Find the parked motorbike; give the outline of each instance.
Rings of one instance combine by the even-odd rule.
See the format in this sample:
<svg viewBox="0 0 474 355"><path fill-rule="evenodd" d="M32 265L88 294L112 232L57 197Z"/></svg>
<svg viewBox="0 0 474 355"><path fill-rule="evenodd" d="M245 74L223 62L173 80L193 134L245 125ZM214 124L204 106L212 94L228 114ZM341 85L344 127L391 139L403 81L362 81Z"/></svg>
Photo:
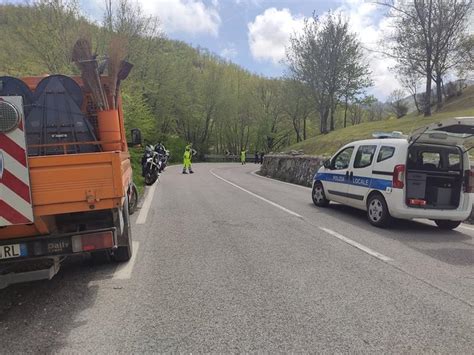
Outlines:
<svg viewBox="0 0 474 355"><path fill-rule="evenodd" d="M143 173L142 171L146 185L151 185L155 183L159 176L159 173L161 169L161 162L158 154L155 150L153 146L147 146L144 155L142 159Z"/></svg>
<svg viewBox="0 0 474 355"><path fill-rule="evenodd" d="M155 145L154 149L159 155L159 159L161 163L160 169L160 173L165 170L170 155L168 149L167 151L163 144L159 143L156 145Z"/></svg>
<svg viewBox="0 0 474 355"><path fill-rule="evenodd" d="M160 154L161 167L161 171L164 171L167 166L167 162L168 162L170 156L169 151L165 149L163 154Z"/></svg>

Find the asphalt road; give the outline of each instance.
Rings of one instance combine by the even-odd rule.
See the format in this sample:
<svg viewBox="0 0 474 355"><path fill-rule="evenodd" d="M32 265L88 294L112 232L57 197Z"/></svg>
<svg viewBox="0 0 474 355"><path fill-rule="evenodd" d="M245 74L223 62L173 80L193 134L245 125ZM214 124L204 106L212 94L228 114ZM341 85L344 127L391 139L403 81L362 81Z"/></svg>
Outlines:
<svg viewBox="0 0 474 355"><path fill-rule="evenodd" d="M324 210L312 206L310 190L253 175L256 165L218 164L195 164L195 175L181 175L179 167L169 167L148 195L142 208L133 217L135 259L121 268L111 264L94 265L87 257L70 260L53 280L13 286L0 292L0 352L82 353L141 352L303 352L472 353L474 346L474 226L463 226L452 232L440 231L429 222L398 222L389 230L376 229L368 224L363 212L335 204Z"/></svg>

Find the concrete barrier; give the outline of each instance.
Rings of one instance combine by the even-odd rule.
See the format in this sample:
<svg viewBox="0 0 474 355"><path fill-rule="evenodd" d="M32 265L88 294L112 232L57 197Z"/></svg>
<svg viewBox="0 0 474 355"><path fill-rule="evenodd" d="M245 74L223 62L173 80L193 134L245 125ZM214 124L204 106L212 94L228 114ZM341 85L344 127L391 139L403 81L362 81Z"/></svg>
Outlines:
<svg viewBox="0 0 474 355"><path fill-rule="evenodd" d="M301 155L300 156L284 155L266 155L260 170L261 175L278 179L284 181L306 186L311 186L313 177L316 172L323 163L326 158L322 157Z"/></svg>

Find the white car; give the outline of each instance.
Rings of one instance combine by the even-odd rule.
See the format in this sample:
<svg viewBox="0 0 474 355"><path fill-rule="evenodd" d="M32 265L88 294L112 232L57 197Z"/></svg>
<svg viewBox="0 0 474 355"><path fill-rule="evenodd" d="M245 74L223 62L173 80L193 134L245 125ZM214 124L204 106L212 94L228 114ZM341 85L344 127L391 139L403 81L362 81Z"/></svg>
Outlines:
<svg viewBox="0 0 474 355"><path fill-rule="evenodd" d="M370 223L376 226L383 227L388 225L392 217L403 219L423 218L433 220L441 229L453 229L470 216L472 207L471 194L474 188L474 180L470 165L468 144L474 142L474 116L450 119L418 130L409 137L400 134L388 135L384 138L356 141L342 147L331 159L327 160L314 176L312 194L314 204L319 207L324 207L333 201L367 211L367 216Z"/></svg>

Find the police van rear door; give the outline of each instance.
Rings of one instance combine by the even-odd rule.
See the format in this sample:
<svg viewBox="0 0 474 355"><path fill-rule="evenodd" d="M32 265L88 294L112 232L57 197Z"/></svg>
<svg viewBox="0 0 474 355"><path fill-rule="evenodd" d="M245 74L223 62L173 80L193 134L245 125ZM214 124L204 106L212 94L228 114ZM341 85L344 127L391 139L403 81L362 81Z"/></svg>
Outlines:
<svg viewBox="0 0 474 355"><path fill-rule="evenodd" d="M469 149L474 143L474 117L459 117L455 118L447 119L440 122L431 124L421 128L412 133L409 140L411 142L434 144L462 146Z"/></svg>

